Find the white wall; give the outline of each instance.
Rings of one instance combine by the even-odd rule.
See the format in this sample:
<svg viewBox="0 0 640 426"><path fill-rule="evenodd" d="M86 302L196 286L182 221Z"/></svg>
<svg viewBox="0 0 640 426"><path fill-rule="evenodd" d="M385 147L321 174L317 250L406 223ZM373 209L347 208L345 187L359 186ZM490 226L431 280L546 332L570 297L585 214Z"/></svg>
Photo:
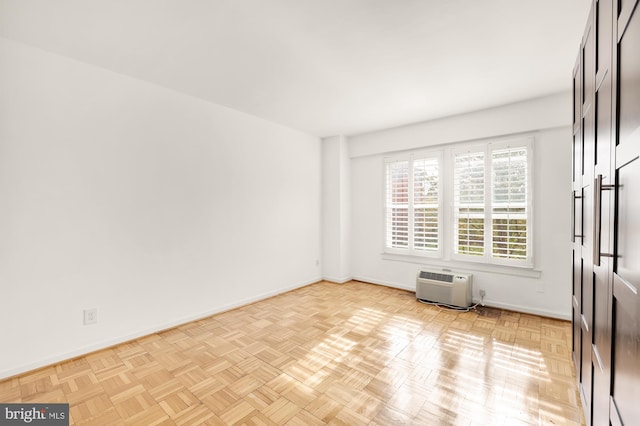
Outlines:
<svg viewBox="0 0 640 426"><path fill-rule="evenodd" d="M322 205L323 215L323 259L322 264L323 278L330 281L341 283L351 280L350 267L350 178L350 162L347 141L344 136L329 137L322 140L322 160L323 166L322 170L323 192Z"/></svg>
<svg viewBox="0 0 640 426"><path fill-rule="evenodd" d="M357 157L443 144L500 136L560 127L571 126L572 102L571 92L565 92L526 101L425 122L349 137L349 151L351 157Z"/></svg>
<svg viewBox="0 0 640 426"><path fill-rule="evenodd" d="M0 38L0 307L0 378L5 377L319 280L321 240L321 147L319 139L295 130L153 85ZM82 309L98 307L98 325L82 326Z"/></svg>
<svg viewBox="0 0 640 426"><path fill-rule="evenodd" d="M349 138L351 161L351 272L355 279L413 290L417 271L420 266L433 265L474 272L474 298L479 299L479 288L486 291L486 304L510 309L566 319L570 319L571 297L570 211L571 117L571 96L567 93L434 121ZM525 133L534 137L535 162L534 167L534 270L527 271L461 262L437 262L425 260L402 260L397 257L383 256L383 155L390 152L502 136Z"/></svg>

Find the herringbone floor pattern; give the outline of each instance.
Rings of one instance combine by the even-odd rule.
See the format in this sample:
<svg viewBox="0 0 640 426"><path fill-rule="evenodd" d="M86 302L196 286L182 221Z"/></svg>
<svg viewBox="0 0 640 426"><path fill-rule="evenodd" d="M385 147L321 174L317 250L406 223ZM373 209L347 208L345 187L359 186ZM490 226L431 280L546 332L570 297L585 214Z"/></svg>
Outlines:
<svg viewBox="0 0 640 426"><path fill-rule="evenodd" d="M116 425L121 424L154 425L237 425L440 425L499 425L578 424L582 423L570 349L570 323L483 307L478 312L458 313L416 302L414 293L354 281L341 285L321 282L263 301L1 382L0 397L1 402L70 402L71 424Z"/></svg>

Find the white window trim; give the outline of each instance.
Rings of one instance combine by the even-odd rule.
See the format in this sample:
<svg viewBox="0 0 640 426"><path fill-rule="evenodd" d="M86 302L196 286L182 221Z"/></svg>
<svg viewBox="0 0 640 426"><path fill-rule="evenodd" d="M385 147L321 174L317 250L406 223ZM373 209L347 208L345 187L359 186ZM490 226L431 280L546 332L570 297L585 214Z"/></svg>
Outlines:
<svg viewBox="0 0 640 426"><path fill-rule="evenodd" d="M455 225L455 209L453 196L454 180L454 173L451 173L449 184L451 189L446 190L447 195L451 196L451 224L452 228L451 241L451 260L475 263L481 263L522 268L534 268L533 253L533 172L534 164L533 137L520 138L470 145L452 149L450 155L450 162L452 169L455 162L455 155L463 153L484 152L485 172L485 183L484 220L485 224L484 231L484 254L480 256L461 254L455 253L454 247L455 243L453 235ZM525 147L527 152L527 258L522 260L494 258L492 252L493 223L492 218L492 152L498 150Z"/></svg>
<svg viewBox="0 0 640 426"><path fill-rule="evenodd" d="M490 186L487 182L486 169L487 171L487 144L467 146L452 149L449 156L451 172L449 178L447 194L449 198L450 212L450 232L449 234L451 258L458 261L487 263L487 253L486 249L488 238L486 225L484 228L483 242L484 254L481 256L460 254L456 253L456 227L455 186L455 156L461 154L469 154L479 152L484 153L484 188L483 195L484 223L486 224L488 219L487 212L487 199L490 194Z"/></svg>
<svg viewBox="0 0 640 426"><path fill-rule="evenodd" d="M383 162L383 230L383 237L382 241L383 253L412 256L423 258L442 258L444 252L443 247L444 235L443 231L444 197L443 153L442 150L421 150L384 157ZM428 158L435 158L438 162L438 250L431 251L414 249L414 201L413 197L414 191L414 178L413 161ZM386 243L388 225L387 208L387 164L399 161L408 161L408 168L409 174L408 179L409 191L408 196L409 200L408 217L408 235L409 245L407 249L388 247Z"/></svg>
<svg viewBox="0 0 640 426"><path fill-rule="evenodd" d="M533 221L533 173L534 163L533 142L532 138L526 138L524 139L490 143L490 152L503 149L526 147L527 153L527 183L526 196L527 200L526 204L527 238L527 258L522 260L493 258L491 263L499 265L505 265L517 267L529 268L533 268L533 234L534 230ZM490 220L489 233L492 238L492 230L493 222ZM489 247L492 247L492 240L489 240ZM491 205L491 201L489 201L488 205ZM489 193L490 197L493 194Z"/></svg>

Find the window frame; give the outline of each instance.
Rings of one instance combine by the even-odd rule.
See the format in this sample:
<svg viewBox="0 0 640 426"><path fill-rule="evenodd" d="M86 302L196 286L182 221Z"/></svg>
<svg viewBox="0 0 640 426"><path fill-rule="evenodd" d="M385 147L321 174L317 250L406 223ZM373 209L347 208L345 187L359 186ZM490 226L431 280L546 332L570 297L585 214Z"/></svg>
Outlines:
<svg viewBox="0 0 640 426"><path fill-rule="evenodd" d="M422 258L433 258L442 259L444 252L443 246L444 236L443 228L444 222L444 185L445 177L443 171L443 160L444 156L442 150L425 150L415 151L384 157L383 162L383 249L383 253L416 256ZM414 172L414 162L418 161L424 159L434 159L437 161L438 175L438 182L437 186L438 196L438 231L437 242L438 246L437 250L424 250L415 248L415 200L414 195L415 189ZM388 211L388 167L390 163L400 162L405 160L408 164L408 243L407 248L393 247L388 245L388 237L390 226Z"/></svg>
<svg viewBox="0 0 640 426"><path fill-rule="evenodd" d="M451 197L451 256L452 260L468 262L493 264L503 266L526 268L533 268L533 175L534 160L533 153L533 137L528 137L499 141L494 141L451 149L450 159L452 170L450 182L450 189L446 191ZM501 258L493 256L493 179L494 175L492 161L494 152L509 149L517 149L523 147L526 151L526 200L525 204L526 212L526 259ZM455 188L455 158L457 154L483 152L484 156L484 252L482 256L456 253L456 225L455 198L454 194Z"/></svg>
<svg viewBox="0 0 640 426"><path fill-rule="evenodd" d="M492 156L493 152L500 151L507 149L517 149L524 148L526 151L526 191L525 189L526 199L524 203L526 219L526 257L523 259L493 257L493 233L494 229L493 216L494 203L493 202L493 194L494 188L493 181L494 173L492 164L490 168L491 175L490 192L491 199L488 201L491 211L491 216L489 224L489 230L491 238L487 245L490 250L491 263L499 265L513 266L531 268L533 267L533 167L534 163L533 158L533 145L531 139L491 143L489 154ZM492 157L487 160L491 161Z"/></svg>
<svg viewBox="0 0 640 426"><path fill-rule="evenodd" d="M487 192L488 188L487 183L487 153L485 147L480 145L470 146L472 147L455 148L451 150L450 161L450 167L451 171L450 178L450 187L447 192L450 198L451 228L449 235L451 240L450 245L450 250L452 259L466 261L485 261L487 253L486 249L487 236L488 238L486 225L487 219ZM457 155L472 154L483 154L483 164L482 169L483 173L482 212L481 214L483 226L483 240L482 245L483 255L461 254L456 252L458 238L458 227L457 220L459 216L456 210L456 187L455 183L456 175L456 170L455 168ZM469 209L475 203L467 203Z"/></svg>

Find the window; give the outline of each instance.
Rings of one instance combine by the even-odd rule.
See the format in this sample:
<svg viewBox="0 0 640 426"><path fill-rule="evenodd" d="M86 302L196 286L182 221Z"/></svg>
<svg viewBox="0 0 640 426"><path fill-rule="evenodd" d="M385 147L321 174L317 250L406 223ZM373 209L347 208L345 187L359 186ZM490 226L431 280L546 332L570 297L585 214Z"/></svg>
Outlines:
<svg viewBox="0 0 640 426"><path fill-rule="evenodd" d="M439 215L438 166L438 159L434 158L424 158L413 161L413 186L412 190L413 210L412 214L413 220L413 245L415 250L429 251L434 252L439 251Z"/></svg>
<svg viewBox="0 0 640 426"><path fill-rule="evenodd" d="M397 161L387 164L387 247L392 248L408 248L409 242L409 176L408 161Z"/></svg>
<svg viewBox="0 0 640 426"><path fill-rule="evenodd" d="M511 266L532 267L532 181L532 142L526 138L515 141L483 144L467 148L447 148L443 150L408 154L385 160L385 252L389 253L436 257L445 260L476 261ZM451 219L443 221L444 213Z"/></svg>
<svg viewBox="0 0 640 426"><path fill-rule="evenodd" d="M528 172L527 157L527 148L519 147L492 151L492 178L492 201L491 205L492 219L492 256L495 258L520 260L527 261L529 248L527 242L528 232L528 211L527 176Z"/></svg>
<svg viewBox="0 0 640 426"><path fill-rule="evenodd" d="M454 253L475 256L484 256L485 228L485 161L484 152L476 152L474 153L464 153L455 155L454 166L454 190L455 240Z"/></svg>
<svg viewBox="0 0 640 426"><path fill-rule="evenodd" d="M531 266L530 221L530 150L529 143L522 142L518 144L490 144L473 150L459 151L454 154L454 256L462 260L479 260L515 266Z"/></svg>
<svg viewBox="0 0 640 426"><path fill-rule="evenodd" d="M440 239L441 229L441 208L439 172L440 156L436 154L409 157L405 159L387 160L386 165L386 194L385 211L386 225L385 248L391 252L424 255L439 255L441 247Z"/></svg>

